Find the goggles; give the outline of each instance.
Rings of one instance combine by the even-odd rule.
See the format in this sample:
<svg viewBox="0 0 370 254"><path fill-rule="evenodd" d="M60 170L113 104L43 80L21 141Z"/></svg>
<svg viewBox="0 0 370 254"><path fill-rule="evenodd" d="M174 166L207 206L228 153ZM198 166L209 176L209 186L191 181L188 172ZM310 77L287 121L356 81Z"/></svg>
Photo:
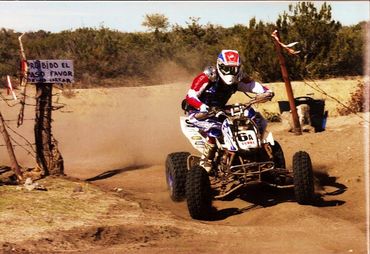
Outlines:
<svg viewBox="0 0 370 254"><path fill-rule="evenodd" d="M222 74L227 75L234 75L238 74L239 70L240 70L240 66L227 66L223 64L221 64L220 63L219 68Z"/></svg>

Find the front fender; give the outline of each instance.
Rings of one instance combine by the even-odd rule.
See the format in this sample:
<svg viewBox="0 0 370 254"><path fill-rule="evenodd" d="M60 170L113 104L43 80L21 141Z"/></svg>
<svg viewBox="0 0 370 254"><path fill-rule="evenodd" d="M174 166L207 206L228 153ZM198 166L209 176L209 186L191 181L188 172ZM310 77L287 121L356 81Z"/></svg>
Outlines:
<svg viewBox="0 0 370 254"><path fill-rule="evenodd" d="M273 146L275 145L275 142L273 137L272 132L268 132L268 133L265 139L263 139L263 143L268 143Z"/></svg>

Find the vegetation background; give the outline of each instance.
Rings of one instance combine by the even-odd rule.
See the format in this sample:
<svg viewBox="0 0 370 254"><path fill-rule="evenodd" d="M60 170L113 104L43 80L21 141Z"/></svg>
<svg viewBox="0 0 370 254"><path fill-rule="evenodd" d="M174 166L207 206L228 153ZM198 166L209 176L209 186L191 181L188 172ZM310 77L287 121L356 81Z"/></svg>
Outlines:
<svg viewBox="0 0 370 254"><path fill-rule="evenodd" d="M29 32L23 37L27 59L74 59L76 87L85 88L96 86L127 86L148 85L169 81L177 81L185 76L194 75L201 71L205 66L215 64L216 57L222 48L238 49L242 56L244 70L253 77L264 82L272 82L281 80L280 70L271 36L272 31L278 29L283 42L299 41L294 49L302 51L299 56L286 58L291 80L301 80L306 77L315 78L324 78L338 76L362 75L364 71L364 52L366 25L365 21L353 26L345 26L331 18L331 6L325 3L318 9L310 2L300 2L289 6L289 11L281 13L275 23L265 23L254 18L250 19L248 24L239 24L226 28L212 24L200 25L198 17L190 17L185 27L169 24L167 17L159 13L147 14L142 24L148 28L147 32L128 33L110 29L105 27L93 28L82 28L54 33L46 31ZM20 33L2 27L0 34L0 69L1 85L5 85L5 75L19 76L20 63L18 39Z"/></svg>

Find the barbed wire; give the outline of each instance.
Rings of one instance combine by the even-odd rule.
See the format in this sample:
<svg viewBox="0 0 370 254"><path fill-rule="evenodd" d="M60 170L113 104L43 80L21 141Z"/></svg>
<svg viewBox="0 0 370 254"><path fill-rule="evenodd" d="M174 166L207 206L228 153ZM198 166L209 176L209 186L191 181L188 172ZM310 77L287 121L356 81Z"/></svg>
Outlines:
<svg viewBox="0 0 370 254"><path fill-rule="evenodd" d="M26 148L27 146L21 144L16 140L12 137L10 135L10 138L14 144L11 145L14 147L19 147L26 151L27 153L27 155L31 155L34 158L36 158L36 152L31 151ZM6 147L8 146L4 144L0 144L0 147ZM33 148L32 150L34 150Z"/></svg>
<svg viewBox="0 0 370 254"><path fill-rule="evenodd" d="M15 99L8 99L1 94L3 93L0 93L0 98L5 102L7 106L12 107L23 104L26 106L29 106L36 107L36 104L29 103L23 102L25 103L21 103L20 101L18 101L14 104L11 104L7 101L12 101ZM51 107L49 108L54 111L59 110L67 106L67 104L65 103L58 102L58 101L61 94L58 93L51 96L59 98L58 99L58 100L54 101L53 102L54 105ZM37 96L24 95L28 98L35 100L37 99ZM63 113L72 112L70 111L63 111ZM40 99L40 101L46 102L46 100L44 100ZM48 109L49 107L45 107L45 109Z"/></svg>
<svg viewBox="0 0 370 254"><path fill-rule="evenodd" d="M10 136L10 139L13 140L11 141L17 145L13 145L12 143L12 146L20 147L21 148L27 152L27 155L30 155L34 158L36 158L36 153L35 151L33 152L25 148L28 146L22 145L16 141L13 137ZM32 146L32 150L34 150L33 148Z"/></svg>
<svg viewBox="0 0 370 254"><path fill-rule="evenodd" d="M8 101L12 101L15 99L8 99L3 96L1 92L0 93L0 98L8 105L6 106L13 107L20 104L21 103L17 101L16 103L12 105L9 103L8 102Z"/></svg>
<svg viewBox="0 0 370 254"><path fill-rule="evenodd" d="M15 122L19 122L19 119L4 119L4 124L7 129L13 134L8 136L12 142L12 147L18 147L22 149L29 155L36 159L36 150L35 148L36 144L31 142L26 138L11 127L8 123ZM28 107L37 107L36 103L26 102L27 99L33 101L39 100L41 102L48 102L48 100L41 99L38 95L34 96L20 92L17 96L23 98L15 100L12 98L6 98L0 91L0 97L8 107L14 107L20 105L23 107L27 106ZM51 94L52 98L57 98L56 100L52 100L52 107L43 107L46 109L50 109L54 111L59 110L64 113L69 112L74 112L72 111L61 111L68 104L59 102L60 97L63 93L58 92ZM31 121L35 121L36 118L23 119L22 115L22 120ZM0 143L0 147L5 147L8 145ZM52 137L53 142L56 143L57 141ZM63 91L63 89L59 86L57 88ZM19 140L23 140L24 144L22 144ZM10 103L11 101L16 103ZM17 139L14 137L18 137Z"/></svg>
<svg viewBox="0 0 370 254"><path fill-rule="evenodd" d="M33 144L26 138L22 135L20 134L12 128L6 123L5 124L7 128L8 129L16 135L25 141L28 146L30 146L34 153L36 153L36 151L33 146L36 144ZM10 138L13 140L14 140L11 136Z"/></svg>
<svg viewBox="0 0 370 254"><path fill-rule="evenodd" d="M16 122L19 120L15 119L13 120L4 120L4 122ZM30 120L34 121L36 119L34 118L31 118L27 119L22 119L25 121L32 121Z"/></svg>
<svg viewBox="0 0 370 254"><path fill-rule="evenodd" d="M348 106L338 99L333 96L329 94L318 85L316 81L311 78L309 78L310 82L311 82L315 85L311 85L311 84L307 82L307 78L303 78L303 76L301 76L302 80L303 80L304 84L308 86L314 90L326 96L335 101L343 107L345 108L355 115L360 118L364 121L368 123L370 123L370 121L357 113L359 112L357 112Z"/></svg>
<svg viewBox="0 0 370 254"><path fill-rule="evenodd" d="M20 145L16 144L17 145L12 144L13 147L22 147L23 146L24 148L24 145L22 145L18 144ZM7 147L7 145L5 144L0 144L0 147Z"/></svg>

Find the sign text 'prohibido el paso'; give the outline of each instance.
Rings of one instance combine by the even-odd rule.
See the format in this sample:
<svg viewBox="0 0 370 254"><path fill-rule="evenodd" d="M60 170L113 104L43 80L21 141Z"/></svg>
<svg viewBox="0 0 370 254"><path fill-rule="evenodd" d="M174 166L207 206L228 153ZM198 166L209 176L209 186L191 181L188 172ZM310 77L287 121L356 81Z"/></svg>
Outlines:
<svg viewBox="0 0 370 254"><path fill-rule="evenodd" d="M74 79L73 62L72 60L27 60L28 71L27 80L28 83L73 83Z"/></svg>

